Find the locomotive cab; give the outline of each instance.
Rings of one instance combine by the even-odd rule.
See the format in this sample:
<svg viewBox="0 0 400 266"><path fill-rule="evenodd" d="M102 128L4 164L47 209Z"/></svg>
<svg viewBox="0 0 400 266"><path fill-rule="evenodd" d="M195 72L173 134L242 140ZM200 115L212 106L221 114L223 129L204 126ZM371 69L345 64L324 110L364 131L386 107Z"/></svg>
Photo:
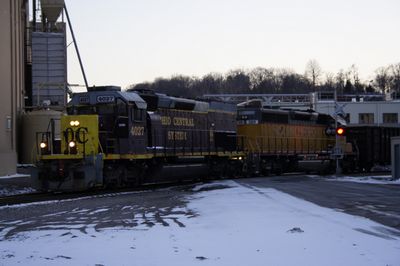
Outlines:
<svg viewBox="0 0 400 266"><path fill-rule="evenodd" d="M61 118L61 124L60 133L52 132L41 132L37 135L39 140L38 145L39 149L37 169L31 174L38 189L52 190L84 190L92 187L104 185L104 177L107 170L108 161L117 159L126 154L142 154L146 151L147 140L145 136L146 130L146 103L137 94L123 92L117 87L108 86L92 88L87 93L78 93L73 96L69 104L66 115ZM56 145L51 141L56 134L61 136L61 145ZM52 147L60 147L56 149Z"/></svg>
<svg viewBox="0 0 400 266"><path fill-rule="evenodd" d="M98 114L99 152L106 154L126 154L141 153L145 151L146 144L146 103L136 94L122 92L117 88L109 86L105 87L100 87L92 88L89 93L83 93L75 95L71 101L68 111L68 115L75 115Z"/></svg>

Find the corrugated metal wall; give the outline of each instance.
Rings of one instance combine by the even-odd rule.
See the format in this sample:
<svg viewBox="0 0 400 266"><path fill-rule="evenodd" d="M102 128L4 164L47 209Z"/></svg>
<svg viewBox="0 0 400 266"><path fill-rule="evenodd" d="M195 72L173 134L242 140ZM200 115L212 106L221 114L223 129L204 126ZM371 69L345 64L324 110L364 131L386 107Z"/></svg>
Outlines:
<svg viewBox="0 0 400 266"><path fill-rule="evenodd" d="M51 106L58 106L62 107L66 105L66 85L67 81L66 62L66 37L64 32L60 33L46 32L32 32L32 106L42 106L45 102L50 103Z"/></svg>

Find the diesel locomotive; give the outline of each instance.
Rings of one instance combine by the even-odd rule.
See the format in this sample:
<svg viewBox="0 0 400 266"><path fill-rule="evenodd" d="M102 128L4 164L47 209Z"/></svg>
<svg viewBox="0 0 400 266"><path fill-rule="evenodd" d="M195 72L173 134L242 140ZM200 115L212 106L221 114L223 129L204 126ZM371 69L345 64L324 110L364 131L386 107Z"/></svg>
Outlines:
<svg viewBox="0 0 400 266"><path fill-rule="evenodd" d="M37 165L32 174L35 187L46 190L85 190L91 188L107 186L139 185L145 183L149 183L217 175L223 172L233 174L244 155L242 150L236 146L236 105L217 102L205 102L173 97L148 91L122 92L119 87L111 86L93 87L87 92L74 94L69 104L66 115L61 117L61 133L53 130L37 133L37 142L39 152Z"/></svg>
<svg viewBox="0 0 400 266"><path fill-rule="evenodd" d="M238 135L245 136L243 145L246 153L252 157L256 171L261 171L263 176L271 172L278 173L300 170L322 172L322 173L330 171L333 167L332 152L336 142L334 131L335 122L330 115L312 112L292 110L270 109L262 109L260 102L256 101L251 104L238 109ZM341 147L345 148L344 138L340 138L339 143ZM348 151L345 156L350 156Z"/></svg>
<svg viewBox="0 0 400 266"><path fill-rule="evenodd" d="M253 102L237 106L233 104L213 101L203 101L173 97L145 90L123 92L116 86L91 87L87 92L74 94L68 105L67 114L61 117L59 133L50 125L48 132L37 132L38 161L32 175L35 187L42 190L78 191L99 187L137 186L146 183L153 183L202 178L217 178L227 176L243 176L266 175L271 172L278 173L295 169L326 171L331 170L333 166L332 154L336 135L331 133L334 122L331 116L309 112L265 109ZM347 150L346 156L351 156L351 151L343 138L339 142L343 150Z"/></svg>

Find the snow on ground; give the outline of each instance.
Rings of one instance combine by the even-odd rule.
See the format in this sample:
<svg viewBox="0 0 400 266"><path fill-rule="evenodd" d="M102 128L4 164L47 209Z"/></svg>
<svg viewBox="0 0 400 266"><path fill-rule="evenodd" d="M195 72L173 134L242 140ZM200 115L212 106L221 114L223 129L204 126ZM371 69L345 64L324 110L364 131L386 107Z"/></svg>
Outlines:
<svg viewBox="0 0 400 266"><path fill-rule="evenodd" d="M9 179L14 178L25 177L28 175L24 174L14 174L12 175L0 176L0 179Z"/></svg>
<svg viewBox="0 0 400 266"><path fill-rule="evenodd" d="M339 177L334 176L330 176L325 179L331 181L352 182L362 183L375 184L387 184L400 185L400 179L393 179L391 175L381 175L377 176L337 176Z"/></svg>
<svg viewBox="0 0 400 266"><path fill-rule="evenodd" d="M20 194L32 193L36 191L36 190L31 187L30 186L29 182L26 181L27 178L29 181L29 175L23 174L14 174L12 175L0 176L0 196L8 196ZM25 180L21 182L20 183L21 180Z"/></svg>
<svg viewBox="0 0 400 266"><path fill-rule="evenodd" d="M30 187L21 187L12 186L4 188L0 187L0 196L9 196L14 195L31 193L36 192L36 190Z"/></svg>
<svg viewBox="0 0 400 266"><path fill-rule="evenodd" d="M25 220L11 221L0 233L0 265L175 265L295 265L363 265L400 265L400 232L361 217L353 216L318 206L273 189L264 189L240 185L233 181L222 181L200 186L194 189L195 193L188 196L187 209L193 210L196 215L179 217L180 223L172 223L167 226L157 224L151 227L145 226L139 220L136 227L113 227L96 230L94 223L86 232L67 226L55 229L45 228L18 234L11 238L5 237L15 226L30 222ZM105 208L99 208L98 212L107 212ZM216 185L218 189L212 190Z"/></svg>

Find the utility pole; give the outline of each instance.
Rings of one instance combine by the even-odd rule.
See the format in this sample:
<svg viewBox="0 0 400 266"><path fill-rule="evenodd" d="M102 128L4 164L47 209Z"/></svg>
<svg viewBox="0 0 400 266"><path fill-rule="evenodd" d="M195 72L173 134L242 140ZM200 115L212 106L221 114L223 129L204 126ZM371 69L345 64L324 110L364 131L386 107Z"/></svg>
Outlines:
<svg viewBox="0 0 400 266"><path fill-rule="evenodd" d="M337 123L338 117L338 113L337 94L337 89L335 88L334 98L335 114L334 119L335 117L335 146L334 153L336 160L336 175L340 175L342 172L342 170L340 166L339 157L339 155L340 157L342 152L339 146L339 136L336 131L338 127L338 121Z"/></svg>
<svg viewBox="0 0 400 266"><path fill-rule="evenodd" d="M64 8L67 19L67 20L73 41L78 58L78 59L83 77L85 84L87 92L88 90L88 82L86 76L81 58L77 44L72 26L68 12L65 4L64 3Z"/></svg>

